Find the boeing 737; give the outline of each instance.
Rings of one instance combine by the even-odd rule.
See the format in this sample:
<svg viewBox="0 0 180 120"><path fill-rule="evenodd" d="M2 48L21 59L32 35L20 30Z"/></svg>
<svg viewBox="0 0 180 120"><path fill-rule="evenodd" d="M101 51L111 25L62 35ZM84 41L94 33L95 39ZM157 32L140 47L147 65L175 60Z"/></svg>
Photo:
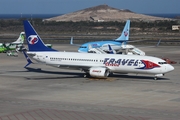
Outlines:
<svg viewBox="0 0 180 120"><path fill-rule="evenodd" d="M130 20L128 20L127 19L126 24L124 28L120 37L114 40L103 41L99 41L89 42L83 44L79 47L78 52L88 52L89 49L88 48L89 43L92 47L93 48L100 48L105 51L106 51L110 48L108 48L108 44L112 46L111 47L115 50L119 50L121 47L121 43L124 43L122 42L126 43L129 39L129 34L130 24ZM71 43L73 46L73 39L71 39Z"/></svg>
<svg viewBox="0 0 180 120"><path fill-rule="evenodd" d="M60 52L54 49L46 47L40 37L34 29L32 25L31 25L29 21L24 21L24 26L26 37L27 42L29 50L25 56L28 62L28 63L25 67L32 63L32 62L27 55L28 55L37 61L45 64L48 65L59 68L64 68L81 70L85 72L85 76L90 75L91 77L104 78L108 77L110 73L128 73L143 74L147 74L154 75L154 79L157 79L157 77L165 75L165 74L174 70L174 67L169 64L168 64L163 60L159 58L150 56L128 55L106 54L81 53L75 52Z"/></svg>
<svg viewBox="0 0 180 120"><path fill-rule="evenodd" d="M4 53L8 51L15 50L17 49L18 51L20 47L21 48L23 46L25 35L24 37L25 33L26 32L21 32L18 39L14 42L10 43L0 43L0 53L4 52L2 53Z"/></svg>

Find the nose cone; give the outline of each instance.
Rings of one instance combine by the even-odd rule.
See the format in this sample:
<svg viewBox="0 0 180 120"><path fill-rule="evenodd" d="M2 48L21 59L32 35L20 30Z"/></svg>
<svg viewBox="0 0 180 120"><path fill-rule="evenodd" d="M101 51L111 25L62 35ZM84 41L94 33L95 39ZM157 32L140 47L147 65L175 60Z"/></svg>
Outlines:
<svg viewBox="0 0 180 120"><path fill-rule="evenodd" d="M84 51L81 49L78 50L79 53L83 53Z"/></svg>
<svg viewBox="0 0 180 120"><path fill-rule="evenodd" d="M79 48L78 51L79 52L81 53L81 50Z"/></svg>
<svg viewBox="0 0 180 120"><path fill-rule="evenodd" d="M168 64L167 69L168 72L170 72L174 70L174 67L173 66Z"/></svg>
<svg viewBox="0 0 180 120"><path fill-rule="evenodd" d="M80 48L79 50L78 48L78 52L83 53L87 53L88 51L88 50L84 48Z"/></svg>

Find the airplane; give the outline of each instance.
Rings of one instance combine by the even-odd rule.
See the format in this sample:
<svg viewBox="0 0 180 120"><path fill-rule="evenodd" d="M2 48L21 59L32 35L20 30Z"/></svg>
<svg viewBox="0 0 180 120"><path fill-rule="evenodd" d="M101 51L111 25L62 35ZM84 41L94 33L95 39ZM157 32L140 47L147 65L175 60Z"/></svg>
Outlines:
<svg viewBox="0 0 180 120"><path fill-rule="evenodd" d="M157 77L164 76L165 74L174 70L174 67L169 64L168 64L163 60L159 58L150 56L128 55L106 54L98 54L71 52L61 52L51 48L46 47L44 43L33 27L29 21L26 20L23 22L29 51L27 51L27 55L28 55L38 62L58 68L75 69L84 71L85 73L84 77L90 76L93 77L100 78L104 78L108 77L110 73L128 73L143 74L147 74L154 75L154 78L156 81ZM28 63L25 67L25 68L32 63L28 56L25 55L26 59L27 59Z"/></svg>
<svg viewBox="0 0 180 120"><path fill-rule="evenodd" d="M114 50L119 50L121 46L122 43L126 43L129 39L129 34L130 24L130 20L127 20L124 28L122 32L121 36L114 40L102 41L100 41L88 42L81 45L77 45L79 46L80 46L78 50L78 52L88 52L88 45L91 44L93 48L100 48L104 50L105 51L106 51L109 49L108 46L109 43ZM70 44L73 45L74 45L73 43L73 39L71 36L71 39ZM76 45L78 44L74 44Z"/></svg>
<svg viewBox="0 0 180 120"><path fill-rule="evenodd" d="M21 32L18 38L15 42L9 43L0 43L0 53L6 53L8 51L15 50L18 51L16 50L20 50L20 48L22 48L24 42L24 38L25 32Z"/></svg>

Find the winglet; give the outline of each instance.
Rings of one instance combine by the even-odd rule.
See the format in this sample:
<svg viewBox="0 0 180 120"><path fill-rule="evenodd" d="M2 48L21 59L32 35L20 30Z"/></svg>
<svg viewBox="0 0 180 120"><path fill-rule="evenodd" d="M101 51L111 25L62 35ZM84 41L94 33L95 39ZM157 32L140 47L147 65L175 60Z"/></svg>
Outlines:
<svg viewBox="0 0 180 120"><path fill-rule="evenodd" d="M160 39L157 44L156 47L158 47L161 41L161 39Z"/></svg>
<svg viewBox="0 0 180 120"><path fill-rule="evenodd" d="M31 64L33 63L24 50L23 49L23 53L28 63L23 67L25 68Z"/></svg>
<svg viewBox="0 0 180 120"><path fill-rule="evenodd" d="M81 46L80 44L74 44L73 42L74 38L72 37L71 36L70 45Z"/></svg>
<svg viewBox="0 0 180 120"><path fill-rule="evenodd" d="M73 45L73 37L71 37L70 44Z"/></svg>
<svg viewBox="0 0 180 120"><path fill-rule="evenodd" d="M129 40L130 28L130 20L127 20L124 28L122 32L120 37L114 40L117 41L128 41Z"/></svg>
<svg viewBox="0 0 180 120"><path fill-rule="evenodd" d="M108 43L109 50L109 54L115 54L115 52L109 44Z"/></svg>
<svg viewBox="0 0 180 120"><path fill-rule="evenodd" d="M121 45L121 49L123 45L124 47L126 44L126 42L122 42Z"/></svg>

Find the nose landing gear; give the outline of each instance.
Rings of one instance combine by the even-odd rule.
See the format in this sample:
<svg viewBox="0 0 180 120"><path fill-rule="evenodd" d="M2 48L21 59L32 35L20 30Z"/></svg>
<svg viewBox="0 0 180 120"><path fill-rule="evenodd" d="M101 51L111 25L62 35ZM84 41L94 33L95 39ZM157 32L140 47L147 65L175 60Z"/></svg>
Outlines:
<svg viewBox="0 0 180 120"><path fill-rule="evenodd" d="M154 78L154 80L157 80L159 76L160 77L164 76L164 74L163 74L156 74Z"/></svg>

